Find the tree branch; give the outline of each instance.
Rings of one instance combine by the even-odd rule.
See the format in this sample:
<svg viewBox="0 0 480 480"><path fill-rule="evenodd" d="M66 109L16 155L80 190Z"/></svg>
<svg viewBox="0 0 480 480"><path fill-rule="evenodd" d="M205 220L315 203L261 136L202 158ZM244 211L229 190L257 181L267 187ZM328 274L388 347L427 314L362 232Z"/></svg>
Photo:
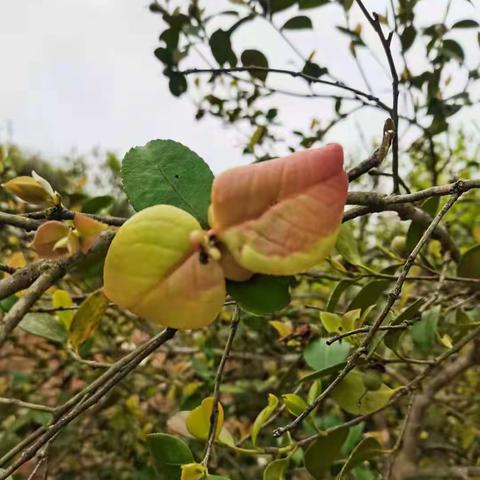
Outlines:
<svg viewBox="0 0 480 480"><path fill-rule="evenodd" d="M398 123L399 119L398 110L399 88L399 79L391 49L392 31L386 38L384 34L377 13L370 14L361 0L355 0L362 12L377 34L379 38L385 53L391 74L392 80L392 98L393 102L391 110L391 114L394 125L395 134L393 138L392 151L393 155L392 162L393 186L393 193L399 193L399 165L398 161L399 157L398 138Z"/></svg>
<svg viewBox="0 0 480 480"><path fill-rule="evenodd" d="M430 237L441 220L461 195L461 192L455 192L450 198L430 224L407 259L397 280L392 290L388 295L386 304L374 322L361 344L349 358L346 365L338 375L304 411L292 421L274 431L274 436L278 437L287 431L291 431L298 427L309 414L318 407L323 401L357 364L364 356L369 355L369 347L376 333L399 297L401 293L404 282L417 256Z"/></svg>
<svg viewBox="0 0 480 480"><path fill-rule="evenodd" d="M349 86L339 81L331 81L322 79L308 75L302 72L292 70L277 68L251 66L224 68L195 68L177 71L176 73L184 75L199 74L206 74L219 75L224 73L245 72L253 71L283 74L296 78L302 78L311 83L316 83L334 87L348 91L375 103L377 106L386 111L391 112L392 109L382 102L378 97Z"/></svg>
<svg viewBox="0 0 480 480"><path fill-rule="evenodd" d="M229 336L226 343L223 354L220 360L215 379L214 384L212 411L210 419L210 426L207 443L204 456L202 463L205 467L208 467L208 463L212 452L213 446L215 440L218 420L220 392L220 388L226 363L228 359L238 327L240 320L239 308L238 305L235 309L234 315L231 322Z"/></svg>
<svg viewBox="0 0 480 480"><path fill-rule="evenodd" d="M53 413L55 410L55 408L44 405L27 402L18 399L12 398L0 397L0 404L7 405L17 406L17 407L40 411L49 412Z"/></svg>

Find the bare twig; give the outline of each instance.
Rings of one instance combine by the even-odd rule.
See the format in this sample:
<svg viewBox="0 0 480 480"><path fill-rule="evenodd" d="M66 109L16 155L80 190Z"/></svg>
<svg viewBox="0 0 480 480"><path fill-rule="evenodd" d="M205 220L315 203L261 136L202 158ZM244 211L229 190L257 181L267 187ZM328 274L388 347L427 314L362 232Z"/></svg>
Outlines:
<svg viewBox="0 0 480 480"><path fill-rule="evenodd" d="M392 109L382 102L379 98L367 93L349 86L339 81L331 81L317 78L306 74L302 72L279 68L261 67L260 66L251 66L224 68L195 68L178 71L179 74L187 75L194 74L208 74L217 75L225 73L242 72L257 71L282 74L288 75L295 78L302 78L312 83L316 83L330 86L349 91L360 97L362 97L375 103L379 107L386 111L390 112Z"/></svg>
<svg viewBox="0 0 480 480"><path fill-rule="evenodd" d="M393 193L399 193L399 165L398 161L399 157L398 140L398 123L399 119L398 110L399 88L399 78L393 57L391 47L393 32L392 32L386 37L383 32L379 18L376 13L370 14L361 0L355 0L360 9L377 34L384 50L388 63L392 79L392 103L391 114L394 125L395 134L393 138L392 151L393 155L392 162L393 186Z"/></svg>
<svg viewBox="0 0 480 480"><path fill-rule="evenodd" d="M27 402L18 399L12 398L0 397L0 404L16 406L22 408L28 408L26 409L41 411L54 413L55 408L44 405Z"/></svg>
<svg viewBox="0 0 480 480"><path fill-rule="evenodd" d="M3 322L0 326L0 348L2 347L6 339L20 322L33 305L43 294L49 288L60 278L65 274L65 265L60 262L53 265L52 268L41 274L27 290L23 296L17 301L5 316Z"/></svg>
<svg viewBox="0 0 480 480"><path fill-rule="evenodd" d="M369 158L347 172L349 182L351 182L370 170L379 166L384 160L388 153L394 134L392 122L389 118L385 123L381 145L377 148Z"/></svg>
<svg viewBox="0 0 480 480"><path fill-rule="evenodd" d="M229 336L226 343L223 354L220 360L215 379L214 384L212 411L210 419L210 426L208 438L204 456L202 463L206 468L208 465L209 459L212 452L213 446L215 440L218 421L220 389L225 366L229 356L238 327L240 320L239 308L236 307L231 323Z"/></svg>

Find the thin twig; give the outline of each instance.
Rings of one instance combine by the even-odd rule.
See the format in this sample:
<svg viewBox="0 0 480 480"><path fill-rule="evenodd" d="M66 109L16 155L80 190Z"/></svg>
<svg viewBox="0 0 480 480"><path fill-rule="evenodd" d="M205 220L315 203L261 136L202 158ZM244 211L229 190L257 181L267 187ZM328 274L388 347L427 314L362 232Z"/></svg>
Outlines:
<svg viewBox="0 0 480 480"><path fill-rule="evenodd" d="M393 33L392 31L386 38L384 33L377 13L370 14L361 0L355 0L362 12L377 34L379 38L385 53L389 67L392 79L392 103L391 114L394 125L395 134L393 138L392 149L393 156L392 161L393 187L393 193L399 193L399 169L398 124L399 119L398 110L399 88L399 78L391 48L391 44Z"/></svg>
<svg viewBox="0 0 480 480"><path fill-rule="evenodd" d="M26 408L32 410L42 411L47 412L51 412L51 413L55 412L55 408L49 406L28 402L13 398L0 397L0 404L16 406L22 408Z"/></svg>
<svg viewBox="0 0 480 480"><path fill-rule="evenodd" d="M215 379L214 384L212 411L210 419L210 426L207 443L202 463L206 467L208 467L208 463L212 452L213 446L215 440L218 421L220 389L225 366L229 356L240 320L240 315L238 306L237 305L231 323L229 336L226 343L223 354L220 360Z"/></svg>
<svg viewBox="0 0 480 480"><path fill-rule="evenodd" d="M283 74L291 76L295 78L302 78L312 83L322 84L338 88L349 91L361 97L363 97L371 101L384 110L390 112L392 109L382 102L379 98L362 91L349 86L339 81L331 81L311 76L302 72L279 68L261 67L252 65L252 66L221 68L195 68L183 70L179 70L177 73L184 75L197 74L207 74L218 75L223 73L242 72L247 72L252 71Z"/></svg>
<svg viewBox="0 0 480 480"><path fill-rule="evenodd" d="M396 282L392 290L388 295L386 304L376 319L359 347L349 358L346 365L338 375L304 411L292 421L284 426L277 429L273 433L276 438L288 431L291 431L298 427L309 414L318 407L322 402L358 363L363 358L369 354L368 348L385 319L401 293L404 282L417 256L434 232L435 228L461 195L461 192L456 192L450 198L433 220L420 239L417 244L408 257Z"/></svg>

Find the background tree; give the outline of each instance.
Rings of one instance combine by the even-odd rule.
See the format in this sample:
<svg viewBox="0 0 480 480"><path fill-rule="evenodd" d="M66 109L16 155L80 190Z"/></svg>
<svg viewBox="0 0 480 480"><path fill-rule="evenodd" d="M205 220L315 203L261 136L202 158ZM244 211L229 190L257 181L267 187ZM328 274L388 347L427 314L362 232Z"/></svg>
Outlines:
<svg viewBox="0 0 480 480"><path fill-rule="evenodd" d="M199 479L208 466L210 479L263 478L267 480L323 478L387 479L426 478L475 478L480 475L478 394L480 249L478 144L474 122L461 132L450 125L458 118L473 118L478 98L478 12L473 2L457 0L472 7L469 18L451 19L453 1L418 1L378 2L379 13L362 1L288 0L216 2L206 10L201 2L155 2L150 7L164 22L155 56L163 63L172 95L190 94L197 107L197 118L212 114L244 136L243 152L256 162L331 141L350 131L360 139L375 137L367 159L348 155L350 188L343 225L334 253L317 268L292 278L256 276L246 283L228 283L229 298L218 320L210 328L177 334L169 328L160 334L126 310L97 302L103 257L117 227L131 214L120 188L121 175L132 205L144 185L132 184L112 154L105 159L106 173L97 182L114 195L91 196L84 190L85 165L79 160L70 171L48 171L44 163L27 158L15 147L1 150L2 182L37 169L61 194L63 206L39 211L1 192L0 234L2 261L0 343L0 467L6 469L0 478L52 478ZM39 260L29 246L32 233L49 219L69 223L77 210L110 225L91 252L56 260ZM358 85L323 62L324 44L311 53L302 45L307 33L314 35L321 29L331 29L328 47L349 60L360 76ZM295 106L314 101L320 113L293 128L277 103L284 96ZM148 162L165 162L164 157L153 154L138 159L138 167L152 174L154 203L176 203ZM211 396L222 400L225 431L216 443L210 426ZM203 194L211 185L200 178L201 158L187 164ZM266 47L280 43L283 58L272 58ZM187 155L184 151L172 156L172 164L182 164ZM344 19L337 25L326 25L331 17ZM192 189L190 178L181 187ZM441 21L430 21L440 11Z"/></svg>

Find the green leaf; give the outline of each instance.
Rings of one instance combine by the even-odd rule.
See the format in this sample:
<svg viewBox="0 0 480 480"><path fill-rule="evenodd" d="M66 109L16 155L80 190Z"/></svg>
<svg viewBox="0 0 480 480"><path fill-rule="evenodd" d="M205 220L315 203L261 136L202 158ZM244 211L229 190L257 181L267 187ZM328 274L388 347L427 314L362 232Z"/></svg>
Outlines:
<svg viewBox="0 0 480 480"><path fill-rule="evenodd" d="M289 458L279 459L275 460L268 464L264 471L263 476L263 480L285 480L285 472L288 467L289 463Z"/></svg>
<svg viewBox="0 0 480 480"><path fill-rule="evenodd" d="M353 449L359 442L362 436L366 423L362 422L352 427L350 427L347 438L342 446L341 452L343 457L344 456L351 452Z"/></svg>
<svg viewBox="0 0 480 480"><path fill-rule="evenodd" d="M13 306L18 301L18 297L14 294L7 297L0 301L0 311L2 311L6 314Z"/></svg>
<svg viewBox="0 0 480 480"><path fill-rule="evenodd" d="M70 295L66 290L58 289L53 292L52 298L52 308L71 307L74 305L72 299ZM56 312L57 317L65 327L67 331L70 329L70 326L75 313L73 310L67 310L63 311L61 310Z"/></svg>
<svg viewBox="0 0 480 480"><path fill-rule="evenodd" d="M350 223L344 223L341 227L340 231L337 238L335 247L338 253L346 260L350 263L354 265L360 265L362 264L357 244L353 232L353 228Z"/></svg>
<svg viewBox="0 0 480 480"><path fill-rule="evenodd" d="M428 224L416 222L412 221L409 227L406 237L406 248L408 252L411 252L415 247L428 226ZM424 201L421 207L423 211L433 218L438 210L440 199L440 197L432 197Z"/></svg>
<svg viewBox="0 0 480 480"><path fill-rule="evenodd" d="M457 271L458 276L462 277L471 278L475 278L480 279L480 243L465 252L462 256L458 264Z"/></svg>
<svg viewBox="0 0 480 480"><path fill-rule="evenodd" d="M334 333L339 334L354 330L356 322L361 318L361 312L360 308L355 310L351 310L342 315L340 315L328 312L320 312L320 319L324 328L326 329L328 333Z"/></svg>
<svg viewBox="0 0 480 480"><path fill-rule="evenodd" d="M308 366L317 371L321 371L342 363L347 359L350 349L350 343L339 341L329 345L327 343L327 339L320 338L322 339L317 339L309 343L303 351L303 357Z"/></svg>
<svg viewBox="0 0 480 480"><path fill-rule="evenodd" d="M336 430L327 435L318 437L306 450L304 460L306 469L315 479L322 480L328 473L333 463L340 455L341 448L348 434L348 428L342 428L337 430Z"/></svg>
<svg viewBox="0 0 480 480"><path fill-rule="evenodd" d="M279 401L277 397L272 394L268 394L268 404L257 416L253 424L251 431L252 445L256 446L258 435L261 430L263 426L268 420L274 412L278 405Z"/></svg>
<svg viewBox="0 0 480 480"><path fill-rule="evenodd" d="M390 325L399 325L403 322L413 319L418 313L421 307L424 303L424 299L418 299L406 308L392 321ZM388 331L384 337L384 342L387 347L396 352L398 342L405 331L403 330L392 330Z"/></svg>
<svg viewBox="0 0 480 480"><path fill-rule="evenodd" d="M207 213L210 202L210 193L213 180L213 175L208 166L198 155L182 144L171 140L154 140L141 147L135 147L126 154L122 166L122 177L125 190L132 206L138 211L157 204L167 204L179 207L193 215L204 227L208 227Z"/></svg>
<svg viewBox="0 0 480 480"><path fill-rule="evenodd" d="M180 465L185 464L193 463L194 459L192 454L186 443L179 439L170 435L159 433L147 435L146 439L149 450L154 461L154 465L162 480L180 480L181 470Z"/></svg>
<svg viewBox="0 0 480 480"><path fill-rule="evenodd" d="M235 300L242 309L252 314L261 315L272 313L280 310L289 304L291 300L289 289L292 277L274 276L259 274L244 282L239 282L227 281L227 291L231 297Z"/></svg>
<svg viewBox="0 0 480 480"><path fill-rule="evenodd" d="M310 18L302 15L303 16L297 16L290 19L283 25L282 29L311 29L314 27Z"/></svg>
<svg viewBox="0 0 480 480"><path fill-rule="evenodd" d="M404 30L400 37L402 48L402 49L405 53L413 44L415 40L417 33L416 28L412 25L407 25Z"/></svg>
<svg viewBox="0 0 480 480"><path fill-rule="evenodd" d="M168 75L169 81L169 89L172 94L177 97L181 96L181 95L187 91L188 87L186 76L181 73L177 72L168 72L167 77Z"/></svg>
<svg viewBox="0 0 480 480"><path fill-rule="evenodd" d="M265 11L273 14L284 10L290 7L295 4L296 0L260 0L259 3L261 4Z"/></svg>
<svg viewBox="0 0 480 480"><path fill-rule="evenodd" d="M28 313L23 319L18 326L30 334L44 338L61 344L65 343L67 337L67 333L64 325L54 315L38 313Z"/></svg>
<svg viewBox="0 0 480 480"><path fill-rule="evenodd" d="M328 300L325 310L328 312L334 312L336 308L338 302L343 292L355 282L352 280L341 280L332 291Z"/></svg>
<svg viewBox="0 0 480 480"><path fill-rule="evenodd" d="M200 405L191 411L186 418L186 426L190 434L199 439L204 440L208 439L210 428L210 423L213 407L213 397L207 397L202 401ZM218 409L216 429L216 440L223 428L224 418L223 408L219 401L218 405Z"/></svg>
<svg viewBox="0 0 480 480"><path fill-rule="evenodd" d="M440 306L437 306L422 313L421 320L415 323L411 328L411 333L412 339L415 345L420 351L425 352L431 349L436 344L437 331L437 327L440 315Z"/></svg>
<svg viewBox="0 0 480 480"><path fill-rule="evenodd" d="M384 407L389 401L395 391L383 383L378 390L368 391L364 384L364 380L365 374L357 370L352 370L333 391L331 396L338 404L342 409L354 415L363 415L371 413Z"/></svg>
<svg viewBox="0 0 480 480"><path fill-rule="evenodd" d="M102 290L97 290L91 294L84 300L75 314L72 320L68 337L69 342L74 350L77 351L82 344L92 336L103 316L108 306L109 301L104 295Z"/></svg>
<svg viewBox="0 0 480 480"><path fill-rule="evenodd" d="M365 310L370 306L376 304L381 296L389 286L391 282L387 280L374 280L364 285L352 301L346 310L353 310L358 309Z"/></svg>
<svg viewBox="0 0 480 480"><path fill-rule="evenodd" d="M307 383L328 376L335 375L346 366L347 362L345 361L331 366L321 370L316 371L301 378L300 381L302 383Z"/></svg>
<svg viewBox="0 0 480 480"><path fill-rule="evenodd" d="M268 61L264 54L258 50L252 49L248 49L243 51L241 55L241 59L243 66L247 67L252 66L264 68L268 68ZM268 71L260 70L249 70L250 75L255 78L265 81L268 75Z"/></svg>
<svg viewBox="0 0 480 480"><path fill-rule="evenodd" d="M453 24L451 28L476 28L480 26L478 22L474 20L470 19L464 19L466 20L457 21L457 22Z"/></svg>
<svg viewBox="0 0 480 480"><path fill-rule="evenodd" d="M380 443L375 438L371 437L367 437L360 442L348 458L342 469L337 477L338 480L345 478L344 475L349 471L365 461L370 459L376 456L382 455L384 452Z"/></svg>
<svg viewBox="0 0 480 480"><path fill-rule="evenodd" d="M114 198L105 194L104 196L99 196L90 198L83 203L82 208L82 213L92 214L96 214L100 212L100 211L109 207L113 204Z"/></svg>
<svg viewBox="0 0 480 480"><path fill-rule="evenodd" d="M318 78L327 73L328 73L328 69L319 65L318 64L311 61L307 60L302 70L302 73L310 77ZM310 84L313 80L307 79L306 79Z"/></svg>
<svg viewBox="0 0 480 480"><path fill-rule="evenodd" d="M309 9L319 7L327 4L330 3L330 0L298 0L299 9Z"/></svg>
<svg viewBox="0 0 480 480"><path fill-rule="evenodd" d="M282 398L287 409L292 415L297 416L301 415L308 406L306 402L303 398L298 395L293 393L292 393L282 395Z"/></svg>
<svg viewBox="0 0 480 480"><path fill-rule="evenodd" d="M443 53L448 55L451 58L459 60L460 62L464 62L465 56L463 49L460 44L456 41L451 39L447 39L443 41L442 48Z"/></svg>
<svg viewBox="0 0 480 480"><path fill-rule="evenodd" d="M221 29L217 29L211 36L209 40L209 44L213 55L216 61L222 66L226 63L229 63L233 68L237 62L237 58L232 48L230 35L228 32Z"/></svg>

